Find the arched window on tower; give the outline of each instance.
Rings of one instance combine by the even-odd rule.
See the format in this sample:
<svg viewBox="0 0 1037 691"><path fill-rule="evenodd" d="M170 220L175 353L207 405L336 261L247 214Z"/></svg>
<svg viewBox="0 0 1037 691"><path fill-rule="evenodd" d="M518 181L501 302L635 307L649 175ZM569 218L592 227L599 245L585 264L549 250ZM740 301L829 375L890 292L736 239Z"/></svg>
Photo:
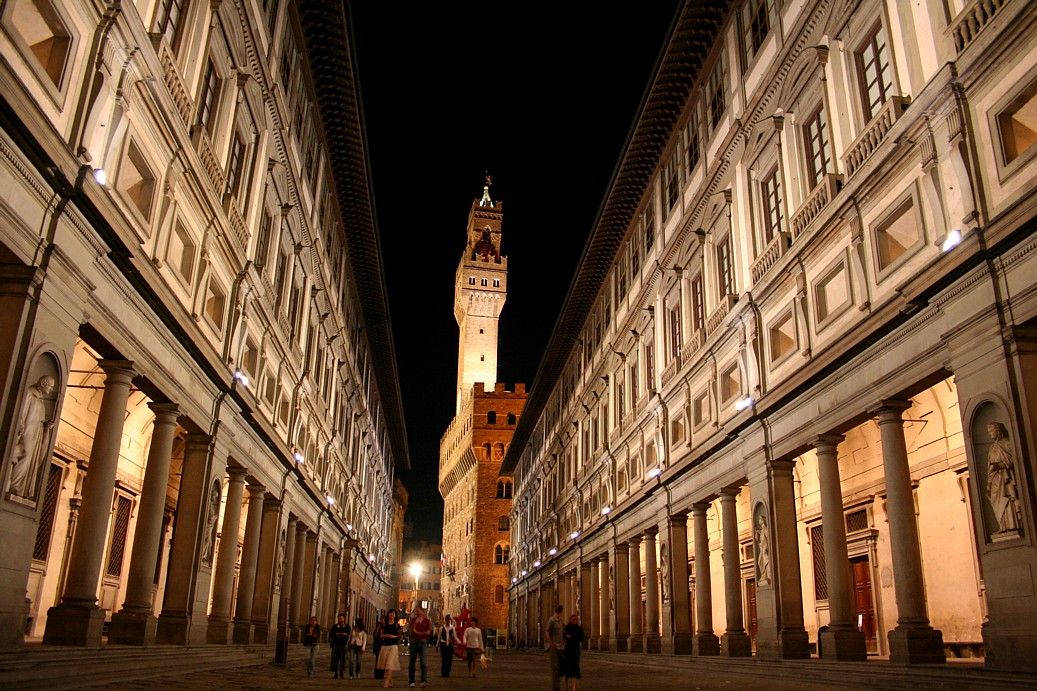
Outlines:
<svg viewBox="0 0 1037 691"><path fill-rule="evenodd" d="M516 423L516 415L513 413L508 413L507 416L507 424L510 425L515 425Z"/></svg>
<svg viewBox="0 0 1037 691"><path fill-rule="evenodd" d="M492 410L487 412L487 423L491 425L496 424L496 412Z"/></svg>
<svg viewBox="0 0 1037 691"><path fill-rule="evenodd" d="M510 480L500 480L497 484L497 489L496 498L503 499L512 499L512 485Z"/></svg>
<svg viewBox="0 0 1037 691"><path fill-rule="evenodd" d="M510 549L508 545L499 544L495 546L494 555L494 563L500 565L507 564L509 559L509 553Z"/></svg>

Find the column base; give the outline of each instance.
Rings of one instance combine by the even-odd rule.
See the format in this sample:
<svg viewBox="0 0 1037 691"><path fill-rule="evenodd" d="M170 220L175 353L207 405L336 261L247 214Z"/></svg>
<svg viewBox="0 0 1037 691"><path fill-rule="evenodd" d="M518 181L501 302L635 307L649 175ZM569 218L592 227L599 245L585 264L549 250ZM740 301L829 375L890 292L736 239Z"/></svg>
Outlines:
<svg viewBox="0 0 1037 691"><path fill-rule="evenodd" d="M661 653L661 637L658 635L645 635L643 641L643 652L650 654L657 654Z"/></svg>
<svg viewBox="0 0 1037 691"><path fill-rule="evenodd" d="M159 616L155 643L160 644L177 645L184 646L194 644L202 644L206 642L206 627L192 621L192 615L185 613L164 613Z"/></svg>
<svg viewBox="0 0 1037 691"><path fill-rule="evenodd" d="M693 654L697 656L715 656L720 654L720 643L718 637L712 633L698 633L693 636Z"/></svg>
<svg viewBox="0 0 1037 691"><path fill-rule="evenodd" d="M752 653L751 641L748 635L744 632L725 632L721 637L721 655L729 657L750 657Z"/></svg>
<svg viewBox="0 0 1037 691"><path fill-rule="evenodd" d="M146 646L154 643L157 635L157 618L147 611L141 612L125 609L112 615L108 631L108 642L117 644Z"/></svg>
<svg viewBox="0 0 1037 691"><path fill-rule="evenodd" d="M607 636L601 636L599 639L599 651L610 652L614 650L614 639Z"/></svg>
<svg viewBox="0 0 1037 691"><path fill-rule="evenodd" d="M612 640L614 641L613 645L616 652L628 652L629 648L629 636L625 635L618 635Z"/></svg>
<svg viewBox="0 0 1037 691"><path fill-rule="evenodd" d="M631 635L628 641L628 650L632 653L640 653L644 651L643 638L641 635Z"/></svg>
<svg viewBox="0 0 1037 691"><path fill-rule="evenodd" d="M259 644L264 644L269 642L270 628L268 622L258 622L260 623L253 622L253 642Z"/></svg>
<svg viewBox="0 0 1037 691"><path fill-rule="evenodd" d="M253 642L254 628L251 621L234 621L233 626L232 641L236 644L250 644Z"/></svg>
<svg viewBox="0 0 1037 691"><path fill-rule="evenodd" d="M818 638L819 658L826 660L849 661L863 661L867 659L866 644L863 633L855 628L838 628L825 631L820 633Z"/></svg>
<svg viewBox="0 0 1037 691"><path fill-rule="evenodd" d="M24 640L29 609L29 605L26 603L22 611L0 613L0 649L5 650L19 649L24 644Z"/></svg>
<svg viewBox="0 0 1037 691"><path fill-rule="evenodd" d="M808 633L802 628L790 628L779 631L776 652L779 659L810 659L810 649Z"/></svg>
<svg viewBox="0 0 1037 691"><path fill-rule="evenodd" d="M933 629L929 626L898 626L887 634L890 647L890 662L894 664L925 664L946 663L946 658L941 631Z"/></svg>
<svg viewBox="0 0 1037 691"><path fill-rule="evenodd" d="M694 639L692 633L674 633L672 637L672 642L673 654L678 655L689 655L693 653L694 643Z"/></svg>
<svg viewBox="0 0 1037 691"><path fill-rule="evenodd" d="M232 631L232 625L230 621L225 619L210 619L206 631L206 642L212 644L221 644L225 645L229 643Z"/></svg>
<svg viewBox="0 0 1037 691"><path fill-rule="evenodd" d="M46 626L43 640L44 644L92 647L100 646L103 627L106 613L95 605L78 605L62 603L48 610Z"/></svg>

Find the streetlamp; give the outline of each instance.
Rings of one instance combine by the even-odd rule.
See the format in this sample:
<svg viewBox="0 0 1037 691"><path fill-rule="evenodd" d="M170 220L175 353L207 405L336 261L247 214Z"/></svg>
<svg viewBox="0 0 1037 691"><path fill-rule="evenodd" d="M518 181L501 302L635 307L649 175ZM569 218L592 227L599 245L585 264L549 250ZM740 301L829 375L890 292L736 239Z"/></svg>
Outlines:
<svg viewBox="0 0 1037 691"><path fill-rule="evenodd" d="M415 605L412 607L412 611L416 606L419 595L419 583L418 581L423 571L423 568L419 562L412 562L409 567L409 572L415 578L414 597L414 601Z"/></svg>

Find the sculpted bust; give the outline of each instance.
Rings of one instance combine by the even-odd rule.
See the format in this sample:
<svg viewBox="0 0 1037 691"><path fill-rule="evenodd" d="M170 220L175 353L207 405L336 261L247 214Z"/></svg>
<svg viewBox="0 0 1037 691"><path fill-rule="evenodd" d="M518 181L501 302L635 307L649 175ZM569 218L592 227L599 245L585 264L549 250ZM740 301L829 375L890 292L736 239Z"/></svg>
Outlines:
<svg viewBox="0 0 1037 691"><path fill-rule="evenodd" d="M57 385L55 378L49 375L43 375L35 383L26 389L15 425L14 438L14 445L8 489L12 495L31 500L36 499L38 473L49 447L50 434L55 422L49 418L48 405Z"/></svg>

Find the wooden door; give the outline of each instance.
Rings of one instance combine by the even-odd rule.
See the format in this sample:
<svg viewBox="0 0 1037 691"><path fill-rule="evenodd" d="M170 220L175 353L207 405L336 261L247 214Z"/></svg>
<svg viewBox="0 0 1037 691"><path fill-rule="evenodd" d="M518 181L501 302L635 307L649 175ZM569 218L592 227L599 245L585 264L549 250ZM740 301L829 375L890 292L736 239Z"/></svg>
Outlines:
<svg viewBox="0 0 1037 691"><path fill-rule="evenodd" d="M859 627L865 636L868 651L872 653L878 653L876 623L871 584L870 562L868 556L860 556L850 560L853 576L855 603Z"/></svg>
<svg viewBox="0 0 1037 691"><path fill-rule="evenodd" d="M746 579L746 624L747 632L751 640L753 649L755 649L758 630L757 603L756 598L756 582L754 578Z"/></svg>

